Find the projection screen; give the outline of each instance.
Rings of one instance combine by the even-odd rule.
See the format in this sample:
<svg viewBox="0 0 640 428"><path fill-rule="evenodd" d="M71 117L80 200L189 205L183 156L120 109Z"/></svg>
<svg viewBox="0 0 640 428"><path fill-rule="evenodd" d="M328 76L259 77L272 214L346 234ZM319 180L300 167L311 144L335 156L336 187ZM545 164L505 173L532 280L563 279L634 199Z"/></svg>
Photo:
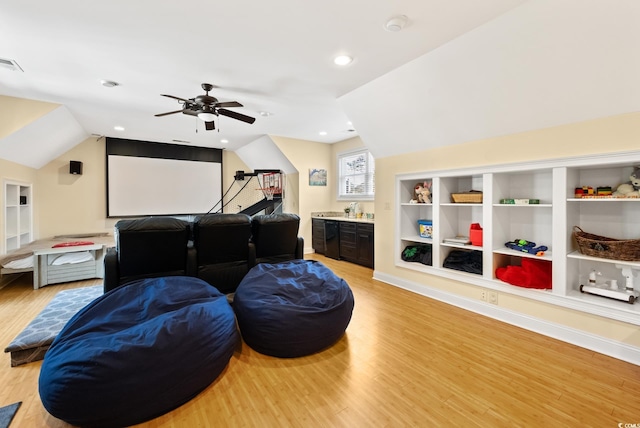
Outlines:
<svg viewBox="0 0 640 428"><path fill-rule="evenodd" d="M186 215L207 213L221 200L222 182L222 159L218 149L197 148L186 146L113 139L109 138L107 144L107 217L124 217L156 215ZM218 205L214 211L221 207Z"/></svg>

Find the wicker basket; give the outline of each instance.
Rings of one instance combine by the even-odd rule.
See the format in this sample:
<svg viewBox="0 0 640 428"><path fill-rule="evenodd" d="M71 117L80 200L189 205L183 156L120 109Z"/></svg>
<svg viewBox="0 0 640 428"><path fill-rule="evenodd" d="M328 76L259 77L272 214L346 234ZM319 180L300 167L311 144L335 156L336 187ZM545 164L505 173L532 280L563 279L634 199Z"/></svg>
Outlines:
<svg viewBox="0 0 640 428"><path fill-rule="evenodd" d="M579 251L583 254L590 256L609 259L625 261L640 261L640 239L624 240L609 238L584 232L580 227L574 226L573 234L578 245Z"/></svg>
<svg viewBox="0 0 640 428"><path fill-rule="evenodd" d="M471 191L473 192L459 193L452 193L451 198L452 202L457 203L482 203L483 193L479 191Z"/></svg>

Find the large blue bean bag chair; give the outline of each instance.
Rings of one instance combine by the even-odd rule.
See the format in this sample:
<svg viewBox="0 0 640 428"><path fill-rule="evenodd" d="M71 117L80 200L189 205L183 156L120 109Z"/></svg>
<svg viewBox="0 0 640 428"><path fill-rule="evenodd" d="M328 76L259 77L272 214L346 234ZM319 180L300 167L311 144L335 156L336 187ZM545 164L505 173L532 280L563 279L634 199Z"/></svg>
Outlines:
<svg viewBox="0 0 640 428"><path fill-rule="evenodd" d="M243 339L253 349L263 354L286 358L305 356L322 350L334 344L344 333L350 321L354 305L353 294L347 283L320 262L308 260L296 260L288 262L273 264L261 263L252 268L239 285L234 296L233 306Z"/></svg>
<svg viewBox="0 0 640 428"><path fill-rule="evenodd" d="M118 288L101 296L72 317L52 343L44 358L39 379L39 393L44 406L50 414L73 425L88 427L117 427L137 424L171 411L194 397L214 381L226 367L240 339L236 326L234 313L225 296L202 280L190 277L175 276L139 280Z"/></svg>

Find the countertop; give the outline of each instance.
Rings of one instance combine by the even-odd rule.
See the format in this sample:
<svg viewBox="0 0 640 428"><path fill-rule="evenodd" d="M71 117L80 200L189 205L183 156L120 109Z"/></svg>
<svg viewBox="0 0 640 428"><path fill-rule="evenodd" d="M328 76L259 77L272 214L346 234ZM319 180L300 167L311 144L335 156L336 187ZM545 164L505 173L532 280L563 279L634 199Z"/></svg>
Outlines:
<svg viewBox="0 0 640 428"><path fill-rule="evenodd" d="M349 218L342 216L334 216L319 214L315 215L312 215L312 219L332 220L337 221L351 222L371 224L375 223L375 219L369 219L363 218L359 219L355 218Z"/></svg>

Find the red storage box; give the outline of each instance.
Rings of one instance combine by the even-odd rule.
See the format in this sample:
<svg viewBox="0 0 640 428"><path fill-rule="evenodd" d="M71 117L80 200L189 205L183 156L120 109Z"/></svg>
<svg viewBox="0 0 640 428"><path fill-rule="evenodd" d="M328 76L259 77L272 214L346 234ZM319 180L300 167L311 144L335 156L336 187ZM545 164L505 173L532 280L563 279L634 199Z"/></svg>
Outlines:
<svg viewBox="0 0 640 428"><path fill-rule="evenodd" d="M473 246L482 246L483 244L483 231L479 223L474 223L470 225L469 238Z"/></svg>

